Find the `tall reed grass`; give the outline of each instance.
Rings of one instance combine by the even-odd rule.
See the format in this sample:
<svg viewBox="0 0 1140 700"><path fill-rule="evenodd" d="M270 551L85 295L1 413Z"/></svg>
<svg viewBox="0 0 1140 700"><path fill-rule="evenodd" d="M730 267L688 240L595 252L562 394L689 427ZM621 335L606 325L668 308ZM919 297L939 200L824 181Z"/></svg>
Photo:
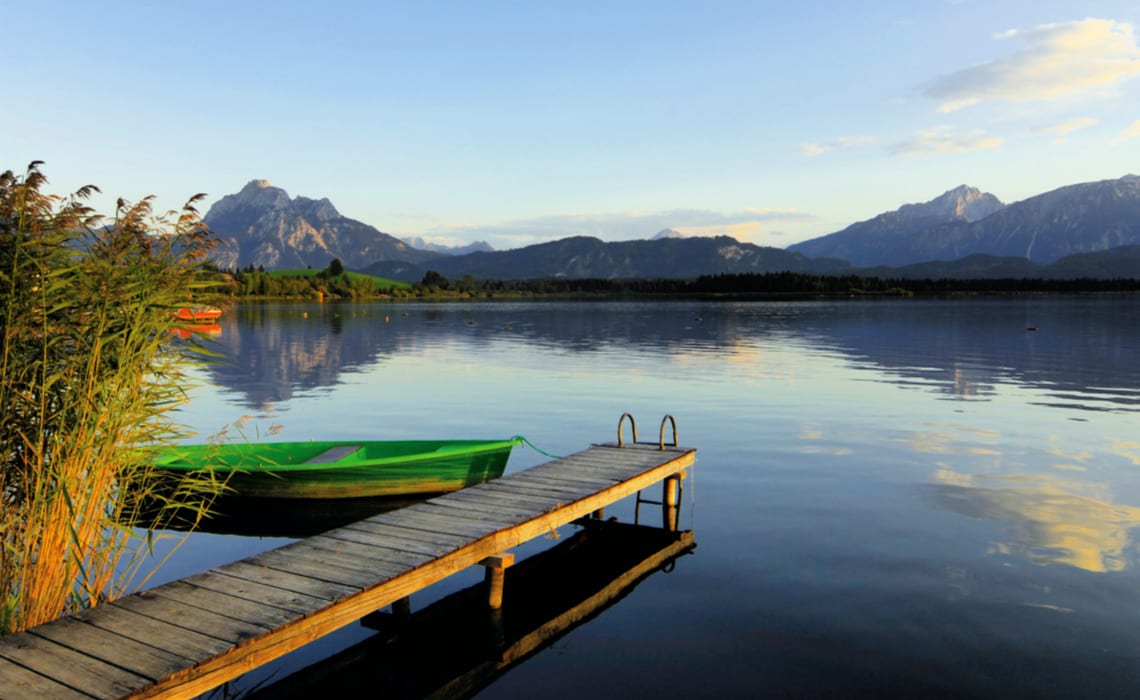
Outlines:
<svg viewBox="0 0 1140 700"><path fill-rule="evenodd" d="M188 364L202 359L203 346L176 339L174 309L209 291L201 273L212 240L194 208L197 195L179 212L154 215L150 197L134 203L119 199L113 219L104 222L86 203L97 189L88 185L67 197L45 194L46 179L36 161L19 177L9 170L0 175L0 316L3 320L0 353L0 634L20 630L122 594L145 574L134 538L149 536L138 524L160 526L165 517L201 516L221 486L206 478L172 494L161 491L147 451L185 438L171 411L184 401Z"/></svg>

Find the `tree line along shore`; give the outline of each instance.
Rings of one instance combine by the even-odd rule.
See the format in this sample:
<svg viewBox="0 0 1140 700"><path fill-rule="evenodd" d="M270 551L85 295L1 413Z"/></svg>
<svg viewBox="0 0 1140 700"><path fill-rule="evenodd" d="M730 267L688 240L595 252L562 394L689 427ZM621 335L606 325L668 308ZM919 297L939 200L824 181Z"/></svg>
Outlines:
<svg viewBox="0 0 1140 700"><path fill-rule="evenodd" d="M459 279L449 279L429 270L419 282L409 283L347 271L335 260L325 270L285 270L267 271L249 266L242 270L213 271L225 279L226 295L233 299L340 299L351 300L432 298L475 299L544 297L595 297L626 296L740 299L839 298L858 296L928 297L933 296L1045 294L1130 293L1140 291L1140 278L1076 278L1068 279L1034 278L925 279L855 275L824 275L784 272L708 275L690 279L641 279L545 278L510 280L480 279L467 275Z"/></svg>

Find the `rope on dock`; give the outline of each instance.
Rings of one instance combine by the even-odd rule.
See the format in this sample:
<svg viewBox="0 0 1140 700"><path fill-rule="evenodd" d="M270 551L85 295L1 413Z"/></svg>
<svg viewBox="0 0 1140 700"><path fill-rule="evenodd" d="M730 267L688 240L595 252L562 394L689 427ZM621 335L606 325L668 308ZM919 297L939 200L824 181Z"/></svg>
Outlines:
<svg viewBox="0 0 1140 700"><path fill-rule="evenodd" d="M521 440L525 444L543 456L553 459L562 459L563 456L552 454L534 445L529 439L521 435L516 435L515 439Z"/></svg>

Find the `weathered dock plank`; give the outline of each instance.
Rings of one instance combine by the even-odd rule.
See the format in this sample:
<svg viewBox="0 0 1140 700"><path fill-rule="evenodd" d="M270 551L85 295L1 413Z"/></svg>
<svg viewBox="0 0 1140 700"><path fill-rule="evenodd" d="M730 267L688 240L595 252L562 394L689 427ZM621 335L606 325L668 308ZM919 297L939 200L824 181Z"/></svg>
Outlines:
<svg viewBox="0 0 1140 700"><path fill-rule="evenodd" d="M494 532L496 528L482 523L460 518L449 517L441 514L424 511L419 503L408 508L376 516L372 522L395 524L401 524L408 527L423 529L427 531L461 535L469 537L474 541L486 536L489 532Z"/></svg>
<svg viewBox="0 0 1140 700"><path fill-rule="evenodd" d="M125 694L140 686L152 682L144 677L95 658L35 634L28 634L0 639L0 656L76 690L88 693L95 697L115 696Z"/></svg>
<svg viewBox="0 0 1140 700"><path fill-rule="evenodd" d="M350 533L342 537L320 535L308 538L304 542L304 546L328 550L336 553L394 566L404 569L415 567L431 560L435 555L412 553L392 548L374 541L365 541L370 537L374 538L379 536L357 532L355 536Z"/></svg>
<svg viewBox="0 0 1140 700"><path fill-rule="evenodd" d="M166 622L135 613L123 608L115 608L109 605L101 605L93 609L83 611L74 617L89 624L137 641L192 659L208 657L223 651L232 645L228 641L182 628ZM54 626L63 622L57 621L48 625Z"/></svg>
<svg viewBox="0 0 1140 700"><path fill-rule="evenodd" d="M329 582L358 587L362 590L369 585L385 580L399 570L396 566L384 566L378 563L366 562L332 552L311 548L307 551L286 548L262 553L250 560L253 563L288 572L296 572L308 577L321 579Z"/></svg>
<svg viewBox="0 0 1140 700"><path fill-rule="evenodd" d="M495 530L512 527L520 519L489 507L483 510L455 508L448 501L440 502L429 502L423 504L421 512L434 516L440 516L448 518L467 520Z"/></svg>
<svg viewBox="0 0 1140 700"><path fill-rule="evenodd" d="M172 624L183 629L214 637L235 644L260 635L271 629L273 623L260 624L241 620L216 612L193 606L189 606L182 602L159 594L153 590L149 590L119 599L105 605L130 611L140 615Z"/></svg>
<svg viewBox="0 0 1140 700"><path fill-rule="evenodd" d="M336 600L360 591L363 587L326 581L322 579L307 576L295 571L283 571L252 562L247 559L226 564L211 571L215 573L275 587L290 593L309 595L330 600Z"/></svg>
<svg viewBox="0 0 1140 700"><path fill-rule="evenodd" d="M176 581L151 590L155 595L172 605L182 608L195 608L260 627L275 627L300 617L300 613L268 604L260 600L235 596L205 588L201 588L182 581Z"/></svg>
<svg viewBox="0 0 1140 700"><path fill-rule="evenodd" d="M488 496L489 502L493 502L496 495L506 498L512 498L517 501L534 503L546 510L555 509L566 505L574 501L555 495L547 495L543 493L525 485L516 485L499 481L468 487L472 495Z"/></svg>
<svg viewBox="0 0 1140 700"><path fill-rule="evenodd" d="M335 600L337 596L320 596L297 592L259 582L238 578L215 570L204 572L182 580L187 583L194 586L230 595L259 601L263 603L301 614L307 614Z"/></svg>
<svg viewBox="0 0 1140 700"><path fill-rule="evenodd" d="M33 633L115 666L120 667L154 681L178 669L194 662L193 658L173 653L100 628L74 618L65 618L58 624L38 627ZM5 675L0 670L0 679Z"/></svg>
<svg viewBox="0 0 1140 700"><path fill-rule="evenodd" d="M449 576L509 550L652 485L685 472L694 463L695 449L640 445L596 446L520 473L366 519L329 532L109 603L67 619L0 639L0 697L78 697L184 698L198 695ZM120 650L105 653L96 647L120 639Z"/></svg>
<svg viewBox="0 0 1140 700"><path fill-rule="evenodd" d="M515 493L500 491L475 493L462 499L449 499L448 503L485 503L505 507L521 509L533 514L531 517L547 513L558 508L563 501L538 500Z"/></svg>
<svg viewBox="0 0 1140 700"><path fill-rule="evenodd" d="M454 541L450 543L442 538L422 531L403 529L374 523L358 522L325 534L328 536L340 538L343 534L349 536L353 533L360 533L382 537L390 548L415 554L424 554L432 556L438 556L454 548L467 540Z"/></svg>
<svg viewBox="0 0 1140 700"><path fill-rule="evenodd" d="M539 482L518 480L513 480L508 483L495 484L498 490L514 492L526 497L552 500L560 504L574 501L596 492L599 488L587 489L576 488L572 486L557 486Z"/></svg>
<svg viewBox="0 0 1140 700"><path fill-rule="evenodd" d="M490 502L483 498L477 498L473 500L463 499L448 499L437 504L443 507L457 510L463 514L472 513L478 514L489 513L508 517L515 521L524 520L541 515L543 511L535 508L498 501Z"/></svg>
<svg viewBox="0 0 1140 700"><path fill-rule="evenodd" d="M524 472L517 474L513 480L519 483L553 487L563 489L572 488L583 496L593 492L613 485L617 480L604 478L596 478L570 472L560 475L553 475L533 474Z"/></svg>
<svg viewBox="0 0 1140 700"><path fill-rule="evenodd" d="M3 685L3 699L8 700L41 700L48 698L63 700L90 700L92 696L78 691L32 671L4 658L0 657L0 681Z"/></svg>
<svg viewBox="0 0 1140 700"><path fill-rule="evenodd" d="M440 553L439 549L422 543L415 549L419 551L410 551L405 547L393 546L390 538L369 531L344 528L340 528L306 540L328 548L342 548L348 545L369 547L370 557L408 566L416 566L435 557Z"/></svg>

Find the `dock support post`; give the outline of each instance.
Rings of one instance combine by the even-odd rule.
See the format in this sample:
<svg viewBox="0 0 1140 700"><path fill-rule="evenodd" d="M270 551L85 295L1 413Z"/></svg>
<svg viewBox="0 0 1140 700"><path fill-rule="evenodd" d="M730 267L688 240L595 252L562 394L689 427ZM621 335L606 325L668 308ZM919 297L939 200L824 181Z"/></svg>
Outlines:
<svg viewBox="0 0 1140 700"><path fill-rule="evenodd" d="M514 563L515 556L511 552L498 555L487 557L478 563L485 567L485 580L488 585L489 593L489 607L493 610L501 609L505 574L505 569Z"/></svg>
<svg viewBox="0 0 1140 700"><path fill-rule="evenodd" d="M666 478L663 482L662 513L663 517L663 528L669 531L677 531L679 510L678 505L682 474L675 474Z"/></svg>
<svg viewBox="0 0 1140 700"><path fill-rule="evenodd" d="M391 605L393 618L398 621L404 621L411 617L411 603L409 595L394 601Z"/></svg>

